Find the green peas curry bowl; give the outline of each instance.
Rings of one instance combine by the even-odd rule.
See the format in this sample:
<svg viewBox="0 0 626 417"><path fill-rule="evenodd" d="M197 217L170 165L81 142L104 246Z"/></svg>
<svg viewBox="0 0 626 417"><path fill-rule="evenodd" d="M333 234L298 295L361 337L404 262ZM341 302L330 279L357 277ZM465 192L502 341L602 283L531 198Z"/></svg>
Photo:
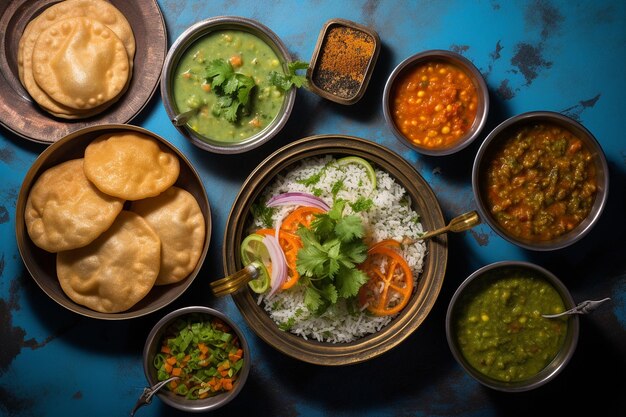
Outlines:
<svg viewBox="0 0 626 417"><path fill-rule="evenodd" d="M295 100L296 88L287 86L279 81L288 79L290 72L289 65L292 61L289 52L278 36L267 27L255 20L236 16L218 16L198 22L183 32L171 47L166 57L160 87L165 109L176 128L196 146L214 153L230 154L246 152L267 142L281 130L288 120ZM189 115L180 119L181 114Z"/></svg>
<svg viewBox="0 0 626 417"><path fill-rule="evenodd" d="M508 392L519 392L535 389L554 379L565 367L574 354L579 334L579 320L577 315L567 315L556 318L544 318L542 314L556 314L573 308L575 303L566 287L554 274L539 266L528 262L502 261L484 266L473 273L458 287L449 304L446 317L446 336L452 354L465 371L478 382L492 389Z"/></svg>
<svg viewBox="0 0 626 417"><path fill-rule="evenodd" d="M143 350L143 367L149 386L153 387L160 382L171 380L156 392L156 396L169 406L184 411L197 413L213 411L227 404L237 396L245 384L251 367L249 346L243 333L236 323L224 314L211 308L202 306L189 306L172 311L157 322L148 335Z"/></svg>

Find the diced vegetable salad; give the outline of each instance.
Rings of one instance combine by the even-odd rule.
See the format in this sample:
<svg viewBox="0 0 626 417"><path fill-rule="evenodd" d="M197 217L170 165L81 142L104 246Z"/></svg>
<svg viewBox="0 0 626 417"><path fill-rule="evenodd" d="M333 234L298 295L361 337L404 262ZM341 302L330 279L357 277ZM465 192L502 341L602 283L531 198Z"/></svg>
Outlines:
<svg viewBox="0 0 626 417"><path fill-rule="evenodd" d="M167 388L176 393L190 399L200 399L209 397L232 389L244 362L243 352L238 337L230 327L218 318L207 319L207 315L191 314L177 320L167 328L162 339L160 350L155 356L154 365L158 372L158 380L163 381L174 376L180 377L167 384Z"/></svg>

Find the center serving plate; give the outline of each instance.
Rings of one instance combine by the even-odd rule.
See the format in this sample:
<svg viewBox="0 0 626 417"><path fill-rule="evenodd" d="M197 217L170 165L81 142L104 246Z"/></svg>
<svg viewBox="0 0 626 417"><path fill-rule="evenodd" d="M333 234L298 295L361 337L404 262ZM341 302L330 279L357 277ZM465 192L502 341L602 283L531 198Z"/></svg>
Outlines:
<svg viewBox="0 0 626 417"><path fill-rule="evenodd" d="M342 156L357 156L368 160L386 171L405 188L411 199L413 209L421 216L420 220L425 230L433 230L444 226L444 218L434 192L417 171L401 157L383 146L360 138L340 135L317 135L298 140L278 150L268 157L248 176L234 202L226 224L223 249L224 274L231 275L242 268L239 248L249 219L251 206L277 175L294 167L303 159L327 155ZM416 330L425 319L433 306L442 286L447 260L447 237L444 235L426 242L427 252L422 273L418 278L417 287L409 303L394 320L378 332L349 343L326 343L305 339L289 332L282 331L257 302L257 296L247 289L233 295L233 299L247 323L259 337L282 353L308 363L331 366L359 363L381 355L400 343Z"/></svg>

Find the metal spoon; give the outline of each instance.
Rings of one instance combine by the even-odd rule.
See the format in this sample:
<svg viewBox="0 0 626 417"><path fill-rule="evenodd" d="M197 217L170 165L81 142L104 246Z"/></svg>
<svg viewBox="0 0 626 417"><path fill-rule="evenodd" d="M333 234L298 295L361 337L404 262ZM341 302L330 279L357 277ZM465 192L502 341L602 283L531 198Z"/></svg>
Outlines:
<svg viewBox="0 0 626 417"><path fill-rule="evenodd" d="M186 124L188 120L198 112L199 108L195 108L182 113L181 113L177 115L171 119L172 123L176 126L181 126Z"/></svg>
<svg viewBox="0 0 626 417"><path fill-rule="evenodd" d="M133 417L138 409L143 406L151 403L152 398L156 392L170 382L174 380L180 379L179 377L175 376L160 382L151 387L146 387L133 408L130 413L130 417Z"/></svg>
<svg viewBox="0 0 626 417"><path fill-rule="evenodd" d="M601 304L606 301L610 300L610 298L605 298L601 300L587 300L580 303L572 309L556 314L542 314L542 317L547 318L557 318L565 315L582 314L587 314L596 309Z"/></svg>
<svg viewBox="0 0 626 417"><path fill-rule="evenodd" d="M451 231L452 232L459 232L468 230L477 225L481 222L479 214L475 211L471 211L460 215L454 218L449 222L447 226L428 232L414 240L422 240L434 237L434 236Z"/></svg>

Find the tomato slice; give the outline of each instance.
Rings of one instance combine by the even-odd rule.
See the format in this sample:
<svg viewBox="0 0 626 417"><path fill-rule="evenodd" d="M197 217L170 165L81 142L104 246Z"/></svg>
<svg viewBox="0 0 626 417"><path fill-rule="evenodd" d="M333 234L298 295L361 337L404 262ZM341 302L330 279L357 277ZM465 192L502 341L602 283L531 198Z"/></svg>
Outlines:
<svg viewBox="0 0 626 417"><path fill-rule="evenodd" d="M358 296L360 305L365 306L372 313L380 316L391 315L399 312L408 304L413 290L413 276L409 265L399 252L389 245L395 245L389 241L384 244L377 244L368 250L368 258L358 267L369 276L369 281L360 288Z"/></svg>
<svg viewBox="0 0 626 417"><path fill-rule="evenodd" d="M285 255L288 269L288 279L282 284L281 289L287 289L292 287L299 281L299 275L296 266L297 253L303 246L299 236L281 229L279 233L279 243ZM260 229L255 232L256 234L263 235L275 235L275 229Z"/></svg>
<svg viewBox="0 0 626 417"><path fill-rule="evenodd" d="M315 218L315 214L324 213L324 210L316 207L301 206L297 208L287 215L284 219L281 225L280 229L288 232L295 233L299 227L303 226L308 229L310 225Z"/></svg>

